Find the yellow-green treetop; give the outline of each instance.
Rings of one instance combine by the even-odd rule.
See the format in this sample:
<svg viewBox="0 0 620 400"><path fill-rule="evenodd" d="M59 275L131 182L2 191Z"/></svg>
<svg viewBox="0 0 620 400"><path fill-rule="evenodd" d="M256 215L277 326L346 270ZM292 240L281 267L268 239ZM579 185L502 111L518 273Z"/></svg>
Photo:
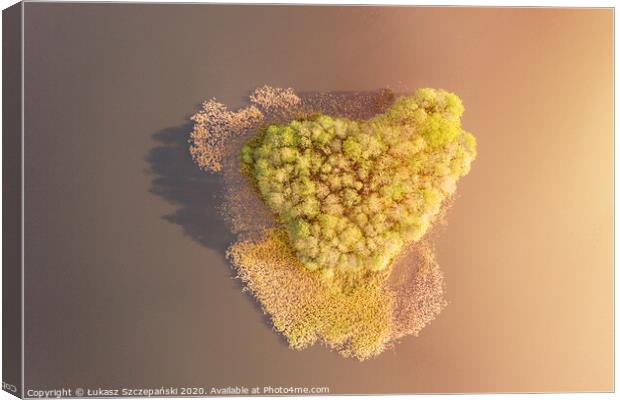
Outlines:
<svg viewBox="0 0 620 400"><path fill-rule="evenodd" d="M417 90L412 96L398 97L386 112L368 120L359 121L319 114L285 124L274 124L263 127L258 135L242 148L243 167L253 179L261 197L286 229L291 246L302 264L310 270L341 271L381 270L389 266L395 255L407 244L419 240L430 227L444 200L455 191L457 179L467 174L476 155L475 137L462 129L460 119L464 109L458 96L443 90L425 88Z"/></svg>

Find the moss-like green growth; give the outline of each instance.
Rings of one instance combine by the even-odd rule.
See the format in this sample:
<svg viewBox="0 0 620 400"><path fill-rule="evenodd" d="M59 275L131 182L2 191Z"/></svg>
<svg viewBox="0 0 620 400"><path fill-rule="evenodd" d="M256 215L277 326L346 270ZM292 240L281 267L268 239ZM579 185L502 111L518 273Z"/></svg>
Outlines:
<svg viewBox="0 0 620 400"><path fill-rule="evenodd" d="M457 95L442 90L419 89L413 96L398 97L385 113L363 121L319 115L285 124L265 126L259 135L244 146L241 155L244 170L253 178L260 195L286 229L290 243L301 263L310 270L375 271L385 269L405 244L421 239L439 211L443 200L453 192L458 178L467 174L476 154L476 139L461 128L460 118L464 109Z"/></svg>

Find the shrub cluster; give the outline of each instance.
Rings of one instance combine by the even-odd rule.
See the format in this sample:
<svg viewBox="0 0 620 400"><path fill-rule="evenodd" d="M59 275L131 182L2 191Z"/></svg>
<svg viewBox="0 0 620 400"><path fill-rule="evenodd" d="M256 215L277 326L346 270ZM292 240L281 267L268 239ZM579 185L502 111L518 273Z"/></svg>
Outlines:
<svg viewBox="0 0 620 400"><path fill-rule="evenodd" d="M241 154L244 168L253 179L262 198L286 228L291 245L302 264L310 270L323 270L327 273L337 268L341 271L380 270L385 269L405 244L419 240L428 229L446 197L453 193L458 178L467 174L476 154L476 139L461 128L460 118L464 109L460 100L455 94L440 90L426 88L417 90L414 95L399 97L386 112L368 120L358 121L321 115L263 127L258 135L243 146Z"/></svg>

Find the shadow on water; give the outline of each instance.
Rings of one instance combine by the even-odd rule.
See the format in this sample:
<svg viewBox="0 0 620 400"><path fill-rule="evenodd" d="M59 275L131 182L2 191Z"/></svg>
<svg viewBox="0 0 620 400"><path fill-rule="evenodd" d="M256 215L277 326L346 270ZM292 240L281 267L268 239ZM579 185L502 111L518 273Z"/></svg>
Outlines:
<svg viewBox="0 0 620 400"><path fill-rule="evenodd" d="M221 178L216 175L203 172L194 164L188 150L188 136L192 129L192 123L181 126L162 130L153 135L156 145L147 156L150 171L153 177L150 191L177 207L175 212L163 216L164 219L179 226L186 235L206 247L223 254L235 238L218 210L224 188Z"/></svg>
<svg viewBox="0 0 620 400"><path fill-rule="evenodd" d="M149 166L149 172L153 175L150 192L161 197L177 208L174 212L161 216L167 221L179 226L184 234L200 244L219 253L224 257L226 250L235 240L235 236L230 230L227 223L219 211L219 206L223 203L224 185L221 175L203 172L195 165L189 153L188 137L193 125L189 123L181 126L162 130L153 135L156 145L150 152L146 159ZM246 294L255 309L263 316L262 322L272 330L273 325L269 316L264 314L260 304L250 293ZM240 279L234 279L235 284L241 292L244 286ZM288 346L286 339L281 335L277 335L281 342ZM231 265L231 277L236 275Z"/></svg>

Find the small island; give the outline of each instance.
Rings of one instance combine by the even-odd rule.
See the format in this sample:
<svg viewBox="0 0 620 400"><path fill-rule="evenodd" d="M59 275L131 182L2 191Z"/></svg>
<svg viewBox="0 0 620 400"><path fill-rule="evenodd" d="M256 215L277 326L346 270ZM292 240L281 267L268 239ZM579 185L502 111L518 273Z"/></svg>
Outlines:
<svg viewBox="0 0 620 400"><path fill-rule="evenodd" d="M364 359L378 355L397 338L416 333L445 307L443 296L443 277L434 259L431 246L423 240L455 191L457 181L469 172L472 161L476 158L476 140L472 134L462 129L461 120L464 108L457 95L440 89L420 88L410 96L393 97L381 112L366 120L328 113L304 104L291 90L264 87L257 90L251 98L253 105L232 113L214 100L203 105L203 111L195 115L190 151L198 165L213 172L222 172L222 159L232 160L247 185L272 216L273 224L260 228L252 238L243 238L229 248L228 254L240 277L271 317L275 329L284 334L292 348L300 349L319 341L347 356ZM397 260L414 265L399 272L400 279L389 276ZM234 200L227 208L235 210ZM238 146L226 146L236 141Z"/></svg>

